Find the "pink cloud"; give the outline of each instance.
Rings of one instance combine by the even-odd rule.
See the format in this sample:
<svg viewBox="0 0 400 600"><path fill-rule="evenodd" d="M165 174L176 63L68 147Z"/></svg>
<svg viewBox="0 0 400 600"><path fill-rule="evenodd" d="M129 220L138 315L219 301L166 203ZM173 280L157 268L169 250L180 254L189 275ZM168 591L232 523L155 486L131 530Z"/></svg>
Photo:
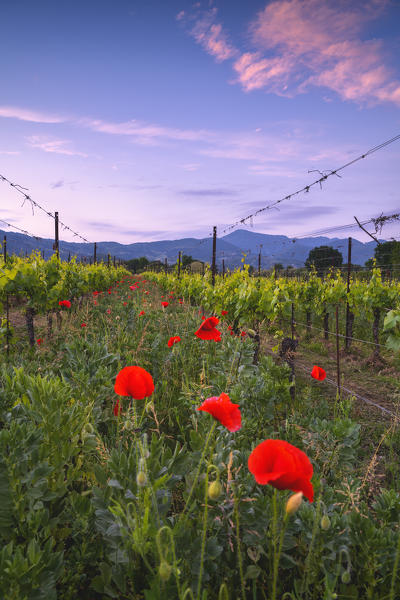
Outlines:
<svg viewBox="0 0 400 600"><path fill-rule="evenodd" d="M207 53L215 57L217 62L222 62L237 55L238 51L229 41L227 35L223 30L222 25L216 21L217 9L214 7L207 11L198 11L194 14L186 15L182 10L177 17L178 20L182 21L186 24L195 22L189 31L190 35L194 38L196 42L202 46Z"/></svg>
<svg viewBox="0 0 400 600"><path fill-rule="evenodd" d="M358 36L366 23L380 16L388 4L387 0L368 0L357 5L339 0L335 4L322 0L275 0L259 13L250 28L252 40L257 50L242 54L233 65L238 76L237 80L246 91L261 89L280 94L291 95L303 92L311 85L329 88L346 100L369 103L388 101L400 104L400 82L394 79L390 69L386 66L382 43L378 40L363 40ZM268 51L269 57L263 56Z"/></svg>
<svg viewBox="0 0 400 600"><path fill-rule="evenodd" d="M133 137L137 143L148 144L157 143L161 140L194 141L209 141L212 137L212 133L205 130L190 130L173 128L152 124L146 124L136 120L132 120L125 122L109 122L101 120L89 119L80 119L77 123L94 131L116 135L124 135Z"/></svg>
<svg viewBox="0 0 400 600"><path fill-rule="evenodd" d="M10 118L14 118L19 120L40 123L62 123L66 121L66 119L62 117L51 115L28 109L18 107L4 106L0 106L0 117Z"/></svg>
<svg viewBox="0 0 400 600"><path fill-rule="evenodd" d="M31 136L27 138L27 140L30 146L43 150L44 152L60 154L71 156L78 156L86 158L88 157L88 155L70 148L67 146L71 143L66 140L62 140L52 139L42 136Z"/></svg>

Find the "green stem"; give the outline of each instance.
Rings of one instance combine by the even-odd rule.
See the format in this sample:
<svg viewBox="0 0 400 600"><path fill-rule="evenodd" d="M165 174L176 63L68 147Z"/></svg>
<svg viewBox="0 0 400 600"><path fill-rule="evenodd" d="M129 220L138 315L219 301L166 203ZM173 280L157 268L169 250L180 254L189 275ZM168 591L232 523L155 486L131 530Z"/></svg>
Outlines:
<svg viewBox="0 0 400 600"><path fill-rule="evenodd" d="M272 560L273 572L272 595L272 600L275 600L276 592L275 569L276 558L277 552L277 517L278 519L277 510L277 489L274 489L272 501L273 514L272 517L272 536L273 556Z"/></svg>
<svg viewBox="0 0 400 600"><path fill-rule="evenodd" d="M202 535L201 552L200 564L199 577L197 591L197 600L200 600L201 590L202 577L203 573L204 561L205 548L207 528L208 508L208 468L207 466L205 481L205 497L204 501L205 503L204 514Z"/></svg>
<svg viewBox="0 0 400 600"><path fill-rule="evenodd" d="M216 427L217 423L215 420L212 426L207 437L199 463L195 477L183 510L180 516L180 520L183 518L190 504L191 499L200 474L201 467L207 450L211 437Z"/></svg>
<svg viewBox="0 0 400 600"><path fill-rule="evenodd" d="M287 524L288 514L285 512L283 523L281 526L281 530L280 532L278 548L277 552L275 552L274 557L273 582L272 600L276 600L276 593L278 573L280 559L282 550L283 542Z"/></svg>
<svg viewBox="0 0 400 600"><path fill-rule="evenodd" d="M389 600L395 600L395 587L400 556L400 531L398 535L398 540L395 559L394 564L392 576L391 586Z"/></svg>
<svg viewBox="0 0 400 600"><path fill-rule="evenodd" d="M243 566L241 546L240 536L239 517L239 513L238 506L239 500L235 492L234 486L232 486L234 497L234 510L236 529L237 546L238 560L239 571L241 584L241 591L242 599L246 600L245 587L243 571Z"/></svg>
<svg viewBox="0 0 400 600"><path fill-rule="evenodd" d="M311 539L309 547L308 552L304 565L304 572L301 587L301 592L303 595L306 590L308 592L309 583L310 567L311 558L313 553L314 546L321 515L321 507L322 489L322 485L318 497L314 520Z"/></svg>

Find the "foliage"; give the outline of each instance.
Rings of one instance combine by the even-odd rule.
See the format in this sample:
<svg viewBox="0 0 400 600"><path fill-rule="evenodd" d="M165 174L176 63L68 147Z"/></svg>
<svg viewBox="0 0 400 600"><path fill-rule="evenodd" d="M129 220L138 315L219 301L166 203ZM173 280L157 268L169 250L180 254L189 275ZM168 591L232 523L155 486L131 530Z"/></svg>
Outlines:
<svg viewBox="0 0 400 600"><path fill-rule="evenodd" d="M343 261L343 257L340 251L330 246L322 246L316 247L310 250L308 258L305 262L305 266L309 269L311 269L313 265L319 272L325 271L331 267L337 267L341 266Z"/></svg>
<svg viewBox="0 0 400 600"><path fill-rule="evenodd" d="M254 365L254 342L247 336L230 335L233 328L266 316L273 319L286 314L294 298L305 306L345 298L342 280L332 276L325 285L312 273L304 291L294 282L270 278L259 283L243 269L224 280L219 276L213 289L209 276L151 274L131 291L131 279L115 284L109 293L88 298L50 342L43 331L44 346L26 350L19 341L10 348L10 359L0 356L0 597L5 600L101 600L226 599L294 598L301 600L341 598L397 598L400 527L399 482L369 495L367 474L360 465L366 460L358 422L331 404L322 392L314 400L309 385L291 400L289 370L264 356ZM313 466L314 503L304 501L296 513L285 520L285 504L291 493L258 485L246 466L251 450L259 443L268 438L286 440L306 453ZM115 378L123 366L140 365L152 374L156 389L151 397L137 402L121 397L122 414L113 415ZM233 434L206 413L195 410L208 398L224 393L241 408L242 428ZM101 269L87 272L82 285L79 268L72 263L71 271L49 285L47 275L42 278L47 289L95 291L97 272L106 290L116 273ZM201 341L194 335L204 316L227 309L228 313L218 326L222 331L222 342ZM387 294L377 273L364 306L376 306ZM395 455L400 451L398 438L385 435ZM180 343L168 348L169 338L179 333ZM169 306L162 310L160 294L169 296ZM208 494L215 481L220 495ZM40 275L48 271L37 262Z"/></svg>

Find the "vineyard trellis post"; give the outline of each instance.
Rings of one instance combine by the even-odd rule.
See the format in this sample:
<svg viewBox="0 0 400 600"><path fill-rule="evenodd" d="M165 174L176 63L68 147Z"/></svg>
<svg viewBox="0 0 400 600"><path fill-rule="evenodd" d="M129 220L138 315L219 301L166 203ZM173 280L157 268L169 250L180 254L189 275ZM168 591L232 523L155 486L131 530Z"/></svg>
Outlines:
<svg viewBox="0 0 400 600"><path fill-rule="evenodd" d="M223 258L222 260L222 276L224 279L225 275L225 262Z"/></svg>
<svg viewBox="0 0 400 600"><path fill-rule="evenodd" d="M6 354L8 359L9 353L9 342L10 336L9 313L9 296L7 292L6 297ZM6 235L4 235L3 242L3 253L4 263L6 266L7 260L7 240Z"/></svg>
<svg viewBox="0 0 400 600"><path fill-rule="evenodd" d="M55 238L54 249L56 253L58 260L59 258L59 214L56 210L55 215Z"/></svg>
<svg viewBox="0 0 400 600"><path fill-rule="evenodd" d="M215 284L216 266L216 246L217 232L217 228L215 225L213 228L213 234L212 255L212 285L214 288Z"/></svg>
<svg viewBox="0 0 400 600"><path fill-rule="evenodd" d="M167 257L165 257L164 264L164 269L166 276L168 272L168 261Z"/></svg>
<svg viewBox="0 0 400 600"><path fill-rule="evenodd" d="M96 264L97 262L97 244L98 243L94 242L94 246L93 263Z"/></svg>
<svg viewBox="0 0 400 600"><path fill-rule="evenodd" d="M354 317L350 312L349 301L350 282L351 274L351 263L352 243L352 239L350 236L348 239L348 248L347 271L347 289L346 294L347 298L346 307L346 329L345 348L347 352L350 347L351 340L350 339L352 332L352 321Z"/></svg>
<svg viewBox="0 0 400 600"><path fill-rule="evenodd" d="M109 269L110 265L110 259L111 257L109 253L108 252L107 259L107 266Z"/></svg>
<svg viewBox="0 0 400 600"><path fill-rule="evenodd" d="M178 279L180 278L181 264L181 251L179 251L178 256Z"/></svg>
<svg viewBox="0 0 400 600"><path fill-rule="evenodd" d="M113 260L113 265L115 269L116 266L116 259L114 255Z"/></svg>
<svg viewBox="0 0 400 600"><path fill-rule="evenodd" d="M262 244L260 244L260 250L258 256L258 277L262 276L261 275L261 258Z"/></svg>
<svg viewBox="0 0 400 600"><path fill-rule="evenodd" d="M339 399L341 395L340 382L340 365L339 344L339 310L337 305L336 307L335 315L336 319L336 360L337 380L337 384Z"/></svg>

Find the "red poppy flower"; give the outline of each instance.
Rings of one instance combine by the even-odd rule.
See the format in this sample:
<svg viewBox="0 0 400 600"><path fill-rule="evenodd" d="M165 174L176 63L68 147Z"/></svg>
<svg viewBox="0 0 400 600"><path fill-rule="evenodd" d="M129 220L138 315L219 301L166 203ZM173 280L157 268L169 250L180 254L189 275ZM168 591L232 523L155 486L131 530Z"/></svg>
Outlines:
<svg viewBox="0 0 400 600"><path fill-rule="evenodd" d="M100 293L98 291L94 291L93 294L93 296L96 296Z"/></svg>
<svg viewBox="0 0 400 600"><path fill-rule="evenodd" d="M244 331L242 331L240 335L241 337L245 337L246 336L246 332Z"/></svg>
<svg viewBox="0 0 400 600"><path fill-rule="evenodd" d="M149 291L145 291L144 294L148 295L149 293Z"/></svg>
<svg viewBox="0 0 400 600"><path fill-rule="evenodd" d="M137 289L136 286L137 285L132 285L128 287L130 288L129 289L133 291Z"/></svg>
<svg viewBox="0 0 400 600"><path fill-rule="evenodd" d="M95 299L94 301L94 305L97 305L97 301Z"/></svg>
<svg viewBox="0 0 400 600"><path fill-rule="evenodd" d="M224 310L221 310L221 315L224 316L228 314L228 311Z"/></svg>
<svg viewBox="0 0 400 600"><path fill-rule="evenodd" d="M141 311L138 316L142 316L146 314L145 313L144 311Z"/></svg>
<svg viewBox="0 0 400 600"><path fill-rule="evenodd" d="M43 339L42 338L38 338L36 341L39 346L43 343Z"/></svg>
<svg viewBox="0 0 400 600"><path fill-rule="evenodd" d="M215 328L219 321L218 317L210 317L205 319L199 328L195 333L196 336L203 340L216 340L214 341L220 340L221 336L221 332Z"/></svg>
<svg viewBox="0 0 400 600"><path fill-rule="evenodd" d="M126 306L127 304L127 302L123 302L123 305Z"/></svg>
<svg viewBox="0 0 400 600"><path fill-rule="evenodd" d="M160 303L162 304L161 305L165 308L169 305L169 303L165 301L164 301Z"/></svg>
<svg viewBox="0 0 400 600"><path fill-rule="evenodd" d="M138 366L129 366L122 369L118 374L115 383L114 390L116 394L124 396L130 396L137 400L141 400L151 395L154 390L154 383L151 374L144 369Z"/></svg>
<svg viewBox="0 0 400 600"><path fill-rule="evenodd" d="M218 397L211 397L205 400L201 406L196 409L199 411L204 411L209 413L230 431L233 432L238 431L241 427L241 414L238 404L233 404L227 394L223 393Z"/></svg>
<svg viewBox="0 0 400 600"><path fill-rule="evenodd" d="M173 336L172 338L171 336L167 343L168 347L171 347L176 343L181 341L181 338L178 336Z"/></svg>
<svg viewBox="0 0 400 600"><path fill-rule="evenodd" d="M258 483L264 485L269 484L280 490L290 490L294 492L302 492L312 503L313 499L313 487L311 483L313 472L312 464L305 453L296 447L285 441L279 440L267 439L258 445L251 453L248 460L248 467Z"/></svg>
<svg viewBox="0 0 400 600"><path fill-rule="evenodd" d="M122 408L121 404L120 403L120 399L118 398L113 408L113 412L115 416L119 416L121 414Z"/></svg>
<svg viewBox="0 0 400 600"><path fill-rule="evenodd" d="M61 306L65 306L63 307L70 308L71 306L71 302L68 300L62 300L61 302L60 300L58 304Z"/></svg>
<svg viewBox="0 0 400 600"><path fill-rule="evenodd" d="M108 294L111 294L112 293L111 290L108 290Z"/></svg>
<svg viewBox="0 0 400 600"><path fill-rule="evenodd" d="M324 369L318 366L314 366L311 372L311 376L316 379L320 381L324 380L326 377L326 373Z"/></svg>
<svg viewBox="0 0 400 600"><path fill-rule="evenodd" d="M82 323L81 324L81 328L84 328L88 325L84 322Z"/></svg>
<svg viewBox="0 0 400 600"><path fill-rule="evenodd" d="M179 299L179 304L183 304L183 300Z"/></svg>
<svg viewBox="0 0 400 600"><path fill-rule="evenodd" d="M111 309L107 309L106 312L108 314L112 313L111 312Z"/></svg>

